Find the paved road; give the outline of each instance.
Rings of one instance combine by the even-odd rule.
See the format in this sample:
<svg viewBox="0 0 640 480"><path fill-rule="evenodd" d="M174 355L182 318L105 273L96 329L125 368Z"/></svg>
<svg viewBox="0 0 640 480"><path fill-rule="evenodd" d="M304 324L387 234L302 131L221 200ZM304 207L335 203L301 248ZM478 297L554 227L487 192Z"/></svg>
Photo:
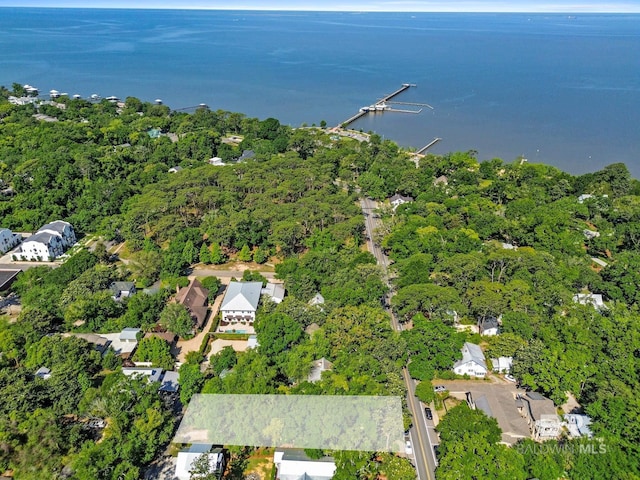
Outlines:
<svg viewBox="0 0 640 480"><path fill-rule="evenodd" d="M409 432L413 449L414 462L419 480L433 480L435 476L436 461L433 446L438 443L437 434L434 430L433 422L426 419L423 406L415 396L415 383L410 377L405 367L403 375L407 393L407 404L414 420L414 425ZM361 206L365 220L366 233L368 238L367 244L369 251L375 256L377 263L383 268L385 280L392 291L386 298L387 310L391 316L392 326L395 330L402 330L402 324L398 322L396 317L390 307L390 300L394 293L388 274L389 260L380 247L373 242L373 234L380 221L374 213L377 208L377 203L370 199L362 197Z"/></svg>

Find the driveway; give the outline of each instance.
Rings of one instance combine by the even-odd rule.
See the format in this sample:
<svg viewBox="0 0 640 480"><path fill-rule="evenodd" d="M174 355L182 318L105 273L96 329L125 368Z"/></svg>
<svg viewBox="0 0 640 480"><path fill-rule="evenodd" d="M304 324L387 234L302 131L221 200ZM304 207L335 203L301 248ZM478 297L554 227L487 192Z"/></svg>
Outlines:
<svg viewBox="0 0 640 480"><path fill-rule="evenodd" d="M218 312L224 295L220 294L216 298L213 305L209 307L209 313L207 322L200 333L191 339L187 340L179 340L177 343L177 348L179 351L177 361L182 363L186 362L186 355L190 352L195 351L199 351L205 337L212 327L214 319Z"/></svg>

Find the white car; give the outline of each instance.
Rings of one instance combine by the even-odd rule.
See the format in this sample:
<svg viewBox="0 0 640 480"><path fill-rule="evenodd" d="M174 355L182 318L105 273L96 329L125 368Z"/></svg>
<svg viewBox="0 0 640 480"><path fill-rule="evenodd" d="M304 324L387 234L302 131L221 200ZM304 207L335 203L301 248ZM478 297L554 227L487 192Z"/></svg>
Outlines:
<svg viewBox="0 0 640 480"><path fill-rule="evenodd" d="M517 382L516 378L509 374L507 374L506 376L505 374L505 379L510 382L516 383Z"/></svg>
<svg viewBox="0 0 640 480"><path fill-rule="evenodd" d="M410 441L406 441L405 450L406 455L412 455L413 451L412 450L411 442Z"/></svg>

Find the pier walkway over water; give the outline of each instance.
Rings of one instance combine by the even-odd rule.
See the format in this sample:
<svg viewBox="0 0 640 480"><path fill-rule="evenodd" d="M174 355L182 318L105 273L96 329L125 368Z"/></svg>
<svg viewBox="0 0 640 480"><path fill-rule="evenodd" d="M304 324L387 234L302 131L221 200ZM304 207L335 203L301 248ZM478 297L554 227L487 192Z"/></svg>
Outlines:
<svg viewBox="0 0 640 480"><path fill-rule="evenodd" d="M361 108L358 113L357 113L340 124L341 128L345 128L350 124L354 122L363 116L370 112L381 111L395 111L403 113L420 113L420 111L393 109L386 104L388 101L402 93L408 89L417 85L415 84L403 83L402 86L395 91L385 96L378 100L373 104L369 106ZM403 103L403 105L413 105L410 103ZM433 108L426 104L423 105Z"/></svg>

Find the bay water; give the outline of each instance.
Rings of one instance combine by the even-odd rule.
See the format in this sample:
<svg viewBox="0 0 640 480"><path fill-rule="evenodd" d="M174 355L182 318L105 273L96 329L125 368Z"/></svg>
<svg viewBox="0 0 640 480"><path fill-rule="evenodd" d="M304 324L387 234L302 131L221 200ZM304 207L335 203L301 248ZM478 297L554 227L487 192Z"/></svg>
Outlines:
<svg viewBox="0 0 640 480"><path fill-rule="evenodd" d="M351 128L373 131L404 146L420 148L437 136L443 139L430 149L432 153L476 149L480 160L499 157L508 162L524 155L530 162L548 163L573 173L592 172L614 162L625 162L634 176L640 178L640 14L490 14L295 12L17 8L0 8L0 84L10 87L13 82L38 86L42 95L53 89L73 95L134 96L148 102L160 98L173 109L191 109L201 103L259 118L274 117L294 127L304 123L338 125L365 106L407 83L417 84L393 100L429 104L418 114L390 112L370 114L352 124ZM419 110L420 106L392 105L396 108Z"/></svg>

